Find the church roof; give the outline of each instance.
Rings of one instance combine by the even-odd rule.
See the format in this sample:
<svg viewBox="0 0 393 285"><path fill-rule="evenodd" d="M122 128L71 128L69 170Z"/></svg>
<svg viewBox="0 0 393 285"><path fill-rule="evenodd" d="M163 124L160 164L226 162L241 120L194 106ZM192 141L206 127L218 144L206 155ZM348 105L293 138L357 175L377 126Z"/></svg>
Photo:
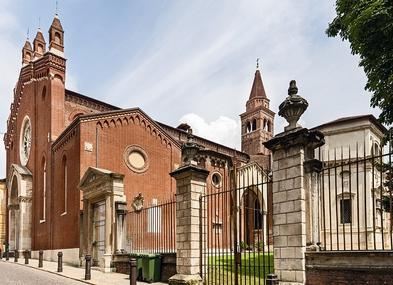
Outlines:
<svg viewBox="0 0 393 285"><path fill-rule="evenodd" d="M387 131L386 127L381 124L374 115L370 114L365 114L367 115L359 115L344 117L322 124L313 128L314 129L321 129L327 127L358 121L360 121L366 119L373 123L384 135Z"/></svg>
<svg viewBox="0 0 393 285"><path fill-rule="evenodd" d="M134 110L138 110L142 112L146 117L151 118L139 108L123 109L119 107L112 105L87 96L70 90L66 89L66 95L72 96L98 104L103 106L109 109L109 111L91 114L83 115L77 118L83 118L88 117L90 118L99 117L106 114L115 114L118 112L126 112ZM217 143L195 135L194 136L198 143L206 148L222 152L227 155L236 156L240 159L248 161L250 157L245 153L223 145ZM152 120L166 133L170 136L171 139L175 142L180 145L187 141L187 130L180 129ZM73 124L69 125L72 129ZM62 132L65 133L68 128Z"/></svg>
<svg viewBox="0 0 393 285"><path fill-rule="evenodd" d="M245 153L232 148L209 140L198 136L197 135L193 135L196 143L206 148L206 150L213 150L217 152L220 152L224 154L229 156L236 157L241 160L245 161L249 161L250 158L248 154ZM181 129L177 128L158 122L157 122L163 129L177 141L181 144L186 143L188 134L186 130Z"/></svg>
<svg viewBox="0 0 393 285"><path fill-rule="evenodd" d="M112 110L121 110L122 108L109 104L99 100L93 98L76 92L71 90L66 89L65 91L66 95L71 96L85 100L105 107Z"/></svg>
<svg viewBox="0 0 393 285"><path fill-rule="evenodd" d="M258 98L267 98L266 94L262 80L260 71L257 69L255 73L254 79L250 95L249 99Z"/></svg>

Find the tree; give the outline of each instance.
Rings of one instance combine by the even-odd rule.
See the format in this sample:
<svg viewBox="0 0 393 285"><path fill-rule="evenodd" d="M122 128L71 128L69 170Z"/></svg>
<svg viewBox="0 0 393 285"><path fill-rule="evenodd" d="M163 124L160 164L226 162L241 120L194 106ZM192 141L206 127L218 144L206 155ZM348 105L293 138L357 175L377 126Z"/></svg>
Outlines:
<svg viewBox="0 0 393 285"><path fill-rule="evenodd" d="M382 111L379 118L380 122L389 125L393 124L393 0L336 0L336 16L329 26L326 32L331 37L340 36L342 40L348 40L351 47L352 53L360 56L360 61L359 66L363 67L368 79L365 89L373 93L371 100L371 107L379 107Z"/></svg>

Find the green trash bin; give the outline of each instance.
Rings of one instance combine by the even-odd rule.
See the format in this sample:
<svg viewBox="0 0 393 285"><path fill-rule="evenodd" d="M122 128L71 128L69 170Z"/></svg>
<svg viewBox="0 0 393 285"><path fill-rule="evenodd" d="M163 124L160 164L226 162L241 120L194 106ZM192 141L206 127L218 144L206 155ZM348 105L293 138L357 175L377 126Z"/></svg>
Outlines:
<svg viewBox="0 0 393 285"><path fill-rule="evenodd" d="M142 260L142 254L136 253L131 253L130 256L130 258L135 258L136 260L136 266L137 276L137 280L141 281L142 279L142 265L143 267Z"/></svg>
<svg viewBox="0 0 393 285"><path fill-rule="evenodd" d="M142 280L146 282L152 283L153 282L158 282L160 281L161 273L161 256L158 254L143 254L142 257Z"/></svg>

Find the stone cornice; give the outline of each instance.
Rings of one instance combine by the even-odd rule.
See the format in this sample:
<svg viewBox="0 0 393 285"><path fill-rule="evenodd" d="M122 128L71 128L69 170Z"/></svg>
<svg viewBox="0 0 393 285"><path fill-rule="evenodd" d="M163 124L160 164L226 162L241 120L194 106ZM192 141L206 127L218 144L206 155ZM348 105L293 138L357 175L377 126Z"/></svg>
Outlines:
<svg viewBox="0 0 393 285"><path fill-rule="evenodd" d="M309 130L306 128L298 128L293 130L286 132L281 133L277 135L270 140L263 143L269 150L275 151L281 149L287 149L294 146L298 145L305 146L309 146L314 149L321 146L325 143L323 133L317 130Z"/></svg>

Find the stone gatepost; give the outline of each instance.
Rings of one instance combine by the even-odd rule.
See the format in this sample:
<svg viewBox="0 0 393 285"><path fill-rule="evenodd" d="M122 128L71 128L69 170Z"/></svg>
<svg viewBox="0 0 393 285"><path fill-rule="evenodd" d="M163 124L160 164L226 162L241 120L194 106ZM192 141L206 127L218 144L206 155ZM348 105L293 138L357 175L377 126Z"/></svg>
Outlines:
<svg viewBox="0 0 393 285"><path fill-rule="evenodd" d="M202 280L200 274L200 197L205 193L206 187L206 180L209 173L205 168L198 167L194 159L199 149L198 145L193 142L192 134L190 133L188 138L188 142L182 147L182 160L185 164L170 174L176 179L176 270L177 274L173 276L169 279L169 284L173 285L182 284L187 284L192 285L201 284Z"/></svg>
<svg viewBox="0 0 393 285"><path fill-rule="evenodd" d="M289 123L284 132L277 135L264 145L273 152L273 212L274 264L275 272L281 284L305 284L305 252L308 241L312 240L310 226L310 218L313 212L313 205L310 205L310 201L315 201L314 195L310 193L310 188L315 180L312 175L313 169L308 161L313 159L315 149L324 143L323 134L318 131L314 131L303 128L297 123L300 117L308 106L308 102L297 94L296 81L291 81L287 99L280 105L279 115L284 117Z"/></svg>

